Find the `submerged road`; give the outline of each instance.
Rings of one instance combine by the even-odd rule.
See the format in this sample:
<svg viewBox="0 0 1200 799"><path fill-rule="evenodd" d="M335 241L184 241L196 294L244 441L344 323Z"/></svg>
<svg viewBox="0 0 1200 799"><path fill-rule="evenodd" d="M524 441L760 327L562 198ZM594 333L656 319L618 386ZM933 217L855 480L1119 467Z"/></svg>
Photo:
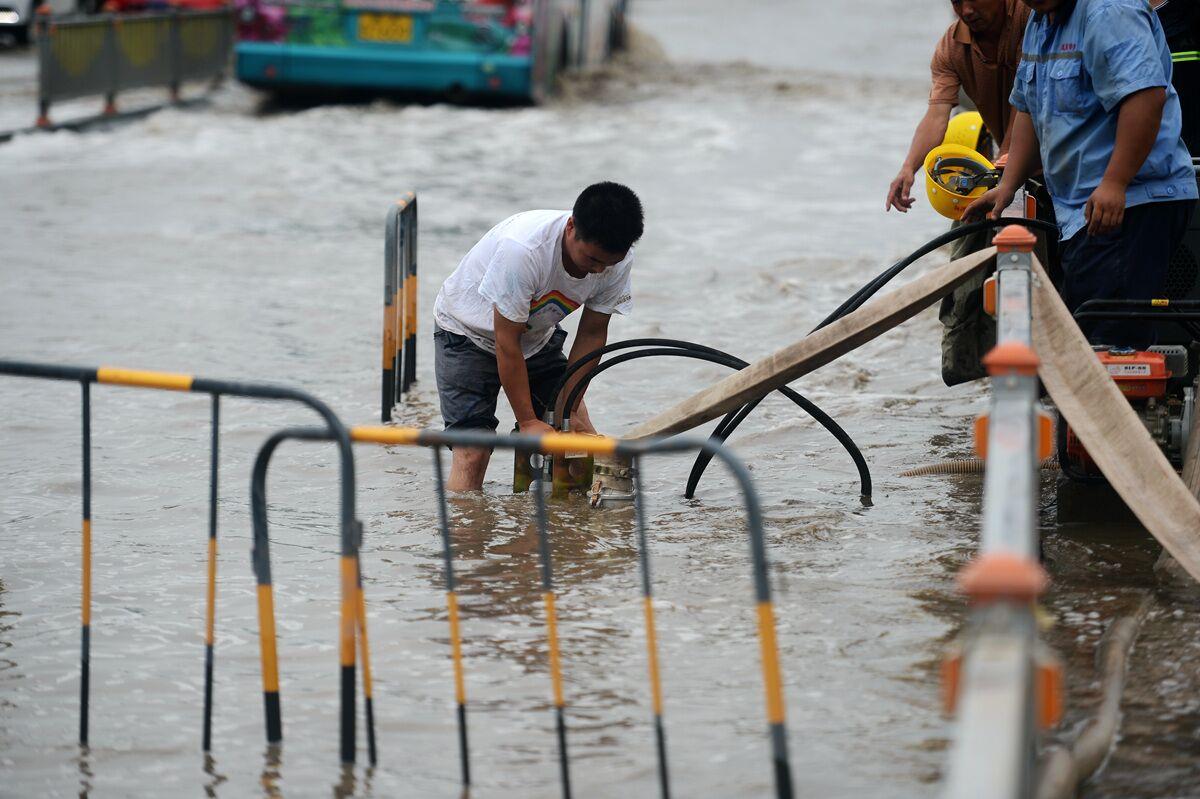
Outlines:
<svg viewBox="0 0 1200 799"><path fill-rule="evenodd" d="M228 84L205 110L167 111L116 129L22 137L0 148L0 352L8 358L163 369L294 384L328 401L348 424L376 421L384 214L409 189L420 192L421 348L418 390L400 423L438 425L428 313L440 282L487 227L518 209L567 206L582 185L608 177L635 187L648 212L635 270L635 314L614 321L613 339L658 336L693 340L752 360L800 337L865 280L946 228L922 201L911 215L883 214L883 197L926 100L928 55L949 14L936 4L873 0L850 4L798 1L636 0L634 52L619 63L573 82L547 107L491 110L379 103L276 110L250 90ZM280 758L264 751L248 504L250 462L270 430L314 421L301 410L230 400L224 404L213 761L199 759L208 452L205 397L94 389L92 750L81 757L75 743L78 665L78 390L71 386L0 379L0 795L75 795L458 796L453 701L429 453L364 447L356 451L381 765L344 774L336 766L337 465L331 447L289 443L277 454L269 488L286 747ZM854 466L822 429L781 398L768 399L731 442L754 471L767 516L796 786L800 795L926 797L936 792L951 728L941 715L937 663L963 616L953 577L975 548L982 482L977 475L898 478L906 467L969 454L971 424L987 396L980 386L945 388L938 377L940 324L931 311L796 385L837 419L863 448L877 482L874 507L859 505ZM668 740L678 795L766 797L771 787L746 541L735 484L714 465L692 502L681 498L691 460L663 458L646 464ZM1049 640L1068 664L1068 734L1097 699L1091 659L1106 623L1151 595L1155 601L1132 656L1121 741L1087 798L1199 795L1200 633L1194 601L1158 587L1150 569L1158 550L1137 528L1112 521L1060 524L1048 477L1041 514L1051 575ZM482 797L556 797L558 786L534 532L528 498L509 495L510 463L497 456L484 495L453 504L476 791ZM594 511L575 501L552 508L563 657L577 796L651 796L655 777L632 511ZM723 368L676 359L609 370L588 394L595 422L615 435L725 375ZM0 53L0 121L27 124L31 54Z"/></svg>

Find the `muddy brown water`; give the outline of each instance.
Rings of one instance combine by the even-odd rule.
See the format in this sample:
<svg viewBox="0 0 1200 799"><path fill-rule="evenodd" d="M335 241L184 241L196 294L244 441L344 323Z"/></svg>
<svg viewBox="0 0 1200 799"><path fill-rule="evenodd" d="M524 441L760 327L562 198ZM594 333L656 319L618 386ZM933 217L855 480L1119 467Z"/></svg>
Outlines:
<svg viewBox="0 0 1200 799"><path fill-rule="evenodd" d="M925 101L927 56L948 12L896 0L854 3L640 0L633 11L641 36L635 58L573 82L561 100L541 109L483 109L379 103L264 112L257 94L229 85L206 111L165 112L115 130L22 137L0 149L0 206L7 228L0 264L0 340L4 356L81 364L106 363L289 383L313 391L352 424L376 419L383 216L393 197L415 188L421 200L421 305L427 314L439 282L486 227L517 209L566 206L580 186L602 177L626 181L643 195L649 218L637 265L634 315L614 322L613 339L658 335L695 340L752 359L798 337L867 278L945 228L930 211L883 215L882 198ZM251 459L268 431L312 419L300 408L230 399L223 407L214 753L208 762L199 753L207 483L207 399L106 387L93 390L95 550L91 750L76 748L79 602L79 390L74 386L3 378L0 396L0 795L458 796L450 668L429 452L361 447L356 452L381 764L342 772L337 762L336 462L325 446L292 444L279 451L269 484L285 735L281 754L264 747L247 496ZM766 512L796 784L803 795L917 797L935 794L953 727L940 715L936 662L962 620L953 578L976 544L981 485L978 476L898 478L909 466L968 454L970 423L986 402L983 387L943 388L937 376L939 324L930 312L797 384L860 442L877 480L874 506L859 504L853 465L820 428L774 397L731 440L753 470ZM672 773L679 796L769 796L771 785L744 523L735 484L715 466L691 502L681 497L690 459L656 458L646 465ZM1200 796L1196 602L1157 586L1150 569L1158 549L1135 527L1110 523L1059 525L1050 484L1043 493L1042 529L1055 586L1046 604L1056 623L1048 635L1070 674L1068 739L1097 697L1091 658L1106 623L1152 595L1152 609L1134 652L1121 741L1086 797ZM483 496L454 500L476 797L554 797L559 790L530 501L507 494L511 462L497 456ZM579 796L653 795L655 774L632 513L569 502L551 508L575 783ZM692 361L641 361L606 373L588 395L598 424L615 434L723 374ZM400 422L438 424L427 323L422 329L419 385ZM5 52L0 69L16 77L0 94L6 115L22 116L29 55Z"/></svg>

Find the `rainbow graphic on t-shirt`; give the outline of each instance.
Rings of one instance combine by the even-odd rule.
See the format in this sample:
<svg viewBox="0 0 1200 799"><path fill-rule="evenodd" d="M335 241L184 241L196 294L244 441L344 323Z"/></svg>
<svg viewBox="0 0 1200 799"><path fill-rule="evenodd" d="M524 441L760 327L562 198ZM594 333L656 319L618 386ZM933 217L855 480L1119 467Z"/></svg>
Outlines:
<svg viewBox="0 0 1200 799"><path fill-rule="evenodd" d="M556 306L561 310L564 317L570 314L579 307L581 303L575 301L560 291L555 290L531 301L530 306L530 316L549 306Z"/></svg>

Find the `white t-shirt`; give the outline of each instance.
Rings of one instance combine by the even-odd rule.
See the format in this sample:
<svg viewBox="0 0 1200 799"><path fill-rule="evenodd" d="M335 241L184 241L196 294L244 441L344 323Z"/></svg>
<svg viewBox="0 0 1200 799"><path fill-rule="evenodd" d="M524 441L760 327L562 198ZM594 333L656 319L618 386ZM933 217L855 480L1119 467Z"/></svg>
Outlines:
<svg viewBox="0 0 1200 799"><path fill-rule="evenodd" d="M464 336L487 351L495 353L493 306L509 321L527 323L520 342L526 359L537 352L548 342L559 322L582 305L602 314L627 313L632 309L631 282L632 251L620 262L602 272L577 279L568 274L563 264L562 241L570 211L538 210L514 215L495 226L471 249L441 287L434 306L435 322L441 329Z"/></svg>

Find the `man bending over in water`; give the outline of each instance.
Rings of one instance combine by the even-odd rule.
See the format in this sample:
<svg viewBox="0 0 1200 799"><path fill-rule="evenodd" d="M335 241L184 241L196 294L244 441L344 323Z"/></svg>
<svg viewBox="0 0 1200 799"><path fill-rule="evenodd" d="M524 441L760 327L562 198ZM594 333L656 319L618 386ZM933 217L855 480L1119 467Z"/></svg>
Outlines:
<svg viewBox="0 0 1200 799"><path fill-rule="evenodd" d="M610 315L631 311L631 247L643 233L643 207L634 192L619 183L603 182L585 188L571 211L539 210L517 214L496 225L471 249L441 287L435 303L435 369L444 428L496 430L499 422L495 414L499 390L503 386L521 433L539 435L554 430L544 421L555 387L570 363L606 344ZM448 490L480 490L491 450L460 447L454 448ZM558 323L582 305L583 309L569 361L562 352L566 334ZM570 414L573 432L596 433L582 399ZM583 373L583 369L564 387L564 398Z"/></svg>

